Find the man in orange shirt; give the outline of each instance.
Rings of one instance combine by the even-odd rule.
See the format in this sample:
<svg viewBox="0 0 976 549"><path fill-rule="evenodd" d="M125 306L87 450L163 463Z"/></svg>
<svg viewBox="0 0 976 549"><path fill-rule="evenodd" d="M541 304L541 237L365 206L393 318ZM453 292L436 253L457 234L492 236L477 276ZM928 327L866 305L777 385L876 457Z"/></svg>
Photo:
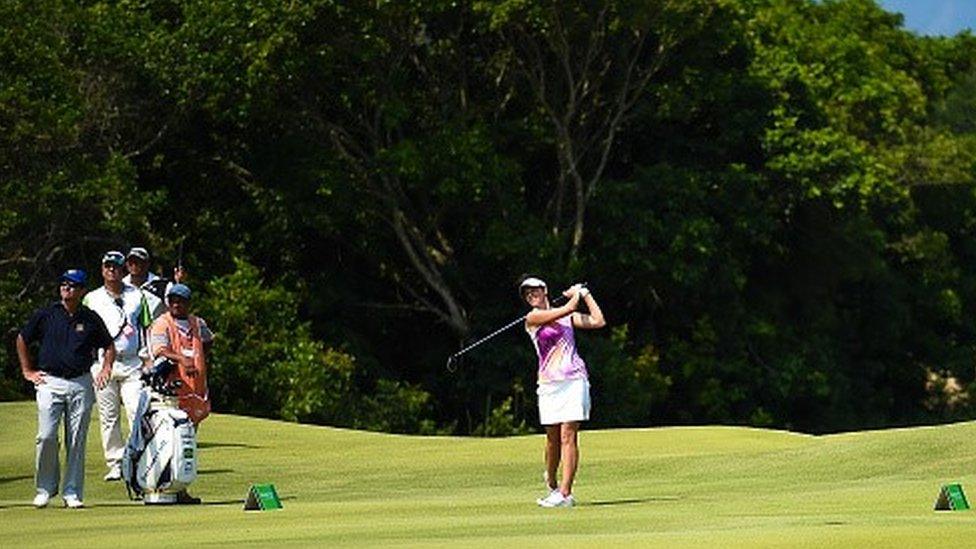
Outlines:
<svg viewBox="0 0 976 549"><path fill-rule="evenodd" d="M181 380L182 384L177 393L180 408L189 415L196 427L209 415L210 409L207 388L207 357L214 336L203 319L189 313L191 291L186 285L179 283L171 286L166 294L167 311L153 322L150 339L153 357L166 357L176 365L171 378Z"/></svg>
<svg viewBox="0 0 976 549"><path fill-rule="evenodd" d="M177 283L168 288L166 297L167 311L155 320L151 328L151 344L153 357L166 357L176 366L170 375L170 380L178 379L183 383L177 391L180 409L187 413L196 428L210 414L210 404L207 391L207 366L206 357L213 340L213 335L202 318L189 314L191 291L185 284ZM199 504L201 500L188 494L185 489L177 494L177 503L190 504Z"/></svg>

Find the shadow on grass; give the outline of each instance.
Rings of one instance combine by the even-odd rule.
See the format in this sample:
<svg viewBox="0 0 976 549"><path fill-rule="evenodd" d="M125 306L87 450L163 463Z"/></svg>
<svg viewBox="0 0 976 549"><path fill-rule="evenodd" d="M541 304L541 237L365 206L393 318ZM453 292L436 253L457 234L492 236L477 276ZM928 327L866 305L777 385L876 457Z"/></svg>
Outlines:
<svg viewBox="0 0 976 549"><path fill-rule="evenodd" d="M130 500L132 501L112 502L100 502L90 503L86 502L85 507L90 509L101 508L115 508L138 507L150 509L164 508L189 507L193 507L196 505L156 504L145 504L140 500ZM229 505L244 504L244 499L236 500L212 501L204 501L199 505L224 506ZM14 507L30 507L30 503L23 505L14 505Z"/></svg>
<svg viewBox="0 0 976 549"><path fill-rule="evenodd" d="M197 505L161 504L145 504L140 500L134 500L123 502L109 502L95 503L91 505L86 504L86 507L95 508L103 507L108 508L133 507L136 506L151 509L156 509L193 507ZM245 499L214 500L205 500L199 505L210 506L224 506L239 505L243 506Z"/></svg>
<svg viewBox="0 0 976 549"><path fill-rule="evenodd" d="M655 496L657 497L635 498L631 498L612 500L602 500L581 502L576 505L580 506L599 506L622 505L630 505L657 502L670 502L677 501L681 498L674 496Z"/></svg>
<svg viewBox="0 0 976 549"><path fill-rule="evenodd" d="M204 469L198 471L197 474L200 475L221 474L232 473L236 471L233 469Z"/></svg>
<svg viewBox="0 0 976 549"><path fill-rule="evenodd" d="M201 505L206 506L225 506L236 505L243 506L246 500L242 498L241 499L210 501L206 500L202 501Z"/></svg>
<svg viewBox="0 0 976 549"><path fill-rule="evenodd" d="M3 484L13 482L30 479L32 479L35 477L32 475L25 475L21 476L5 477L0 477L0 484Z"/></svg>
<svg viewBox="0 0 976 549"><path fill-rule="evenodd" d="M236 505L240 505L242 508L246 501L246 499L240 499L231 500L215 501L210 501L204 500L200 505L209 506L217 506ZM279 500L283 502L297 499L297 496L287 496L283 497L279 497Z"/></svg>
<svg viewBox="0 0 976 549"><path fill-rule="evenodd" d="M197 446L199 449L216 448L231 448L254 449L258 449L263 447L240 443L207 442L198 442Z"/></svg>
<svg viewBox="0 0 976 549"><path fill-rule="evenodd" d="M33 508L33 504L29 501L24 503L18 503L0 504L0 510L12 509L17 508Z"/></svg>
<svg viewBox="0 0 976 549"><path fill-rule="evenodd" d="M160 508L187 507L192 507L195 505L146 505L140 500L130 500L132 501L112 502L101 502L90 504L87 501L85 507L90 509L97 508L118 508L131 507ZM206 506L243 506L246 500L243 498L238 499L218 500L205 500L199 505ZM25 502L23 503L10 503L0 504L0 510L19 508L33 508L32 502ZM296 500L298 496L287 496L278 498L282 501L287 501ZM49 507L56 508L60 506L54 504L52 499L52 503Z"/></svg>
<svg viewBox="0 0 976 549"><path fill-rule="evenodd" d="M112 507L129 507L142 504L142 501L110 502L98 502L93 504L86 501L85 508ZM0 504L0 510L18 508L34 508L33 504L29 501L21 503ZM64 507L59 496L54 496L47 508L58 510Z"/></svg>
<svg viewBox="0 0 976 549"><path fill-rule="evenodd" d="M196 505L157 504L144 505L142 501L130 501L128 502L108 502L91 505L88 507L123 507L140 506L150 508L156 508L195 507ZM243 497L238 499L214 500L208 500L204 499L199 505L204 506L243 506L246 500ZM280 500L284 501L296 498L292 496L290 497L281 497ZM30 507L29 503L23 506Z"/></svg>

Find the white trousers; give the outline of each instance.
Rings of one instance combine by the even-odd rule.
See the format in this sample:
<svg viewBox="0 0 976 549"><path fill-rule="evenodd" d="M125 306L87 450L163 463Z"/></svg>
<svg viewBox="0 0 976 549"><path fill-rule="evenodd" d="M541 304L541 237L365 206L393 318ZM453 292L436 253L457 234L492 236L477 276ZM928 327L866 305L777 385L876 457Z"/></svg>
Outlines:
<svg viewBox="0 0 976 549"><path fill-rule="evenodd" d="M111 377L104 388L96 391L96 399L99 417L102 445L107 467L111 469L120 467L124 451L125 438L122 436L121 409L124 406L128 423L127 434L133 422L139 400L139 396L142 385L140 378L140 371L128 368L117 362L113 367L113 372ZM92 367L93 377L101 370L101 363L97 363Z"/></svg>
<svg viewBox="0 0 976 549"><path fill-rule="evenodd" d="M95 398L91 375L86 374L73 379L66 379L50 375L45 375L45 382L36 388L36 400L38 411L38 431L36 439L35 481L37 492L44 491L51 496L57 494L60 482L59 443L58 433L60 424L64 419L64 437L66 461L63 496L73 495L83 500L85 465L85 451L92 406Z"/></svg>

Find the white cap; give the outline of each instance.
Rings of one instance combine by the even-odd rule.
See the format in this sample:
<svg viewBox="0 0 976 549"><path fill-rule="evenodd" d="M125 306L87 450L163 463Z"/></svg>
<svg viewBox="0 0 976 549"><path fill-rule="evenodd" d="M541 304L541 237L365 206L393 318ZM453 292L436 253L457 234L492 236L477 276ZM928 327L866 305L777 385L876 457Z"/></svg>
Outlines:
<svg viewBox="0 0 976 549"><path fill-rule="evenodd" d="M522 281L519 286L520 290L527 288L547 288L546 283L542 280L538 278L533 277L529 277Z"/></svg>

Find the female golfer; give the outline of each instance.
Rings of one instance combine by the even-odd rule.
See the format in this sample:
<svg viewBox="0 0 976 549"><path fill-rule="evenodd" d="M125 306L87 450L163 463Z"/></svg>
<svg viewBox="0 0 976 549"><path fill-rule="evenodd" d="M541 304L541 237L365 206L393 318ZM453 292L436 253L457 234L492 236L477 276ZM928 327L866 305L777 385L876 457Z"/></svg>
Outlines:
<svg viewBox="0 0 976 549"><path fill-rule="evenodd" d="M578 431L580 423L589 419L590 409L589 385L586 365L577 353L573 329L595 329L605 326L605 321L601 309L587 289L577 284L562 293L569 300L560 307L551 307L545 282L535 277L526 277L519 284L520 296L534 309L526 316L525 328L532 340L539 358L537 394L541 424L546 428L545 462L546 466L545 479L550 493L536 502L543 507L573 507L572 486L578 466ZM580 298L585 301L589 314L584 314L576 311ZM557 471L561 460L563 465L561 482L557 484Z"/></svg>

